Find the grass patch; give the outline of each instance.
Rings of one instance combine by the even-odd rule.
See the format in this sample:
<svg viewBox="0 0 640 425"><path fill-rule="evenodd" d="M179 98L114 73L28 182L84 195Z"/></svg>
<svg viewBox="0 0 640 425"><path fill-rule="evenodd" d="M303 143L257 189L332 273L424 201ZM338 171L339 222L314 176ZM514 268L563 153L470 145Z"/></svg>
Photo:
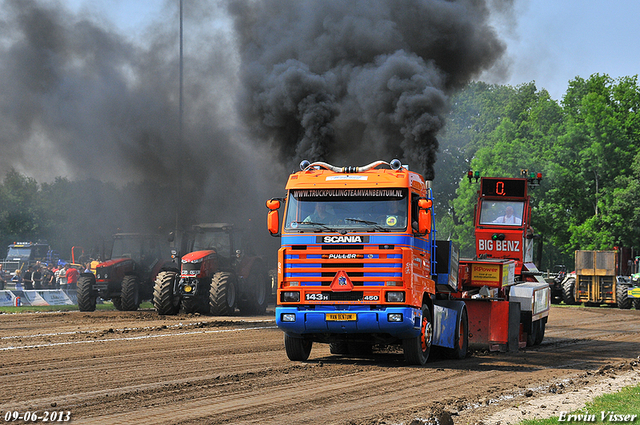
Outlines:
<svg viewBox="0 0 640 425"><path fill-rule="evenodd" d="M0 314L3 313L11 314L20 313L46 312L55 311L78 311L78 305L58 305L56 306L26 306L16 307L10 306L4 307L0 307ZM96 304L96 311L117 311L110 301L107 301L102 304ZM140 305L139 309L143 310L148 309L154 309L152 302L144 302Z"/></svg>
<svg viewBox="0 0 640 425"><path fill-rule="evenodd" d="M563 420L558 416L542 420L524 420L520 425L547 425L563 423L640 423L640 385L624 388L618 392L604 395L597 397L592 401L586 404L584 408L580 410L572 412L567 412L562 416ZM578 418L577 415L582 415L582 419Z"/></svg>

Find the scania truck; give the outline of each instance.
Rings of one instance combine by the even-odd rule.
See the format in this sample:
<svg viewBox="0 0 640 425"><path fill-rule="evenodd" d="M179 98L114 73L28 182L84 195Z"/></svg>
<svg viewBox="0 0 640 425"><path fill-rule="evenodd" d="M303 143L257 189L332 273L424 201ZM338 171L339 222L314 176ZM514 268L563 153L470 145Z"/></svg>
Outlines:
<svg viewBox="0 0 640 425"><path fill-rule="evenodd" d="M432 346L439 347L448 357L464 358L470 345L501 351L514 350L527 345L528 334L539 328L531 323L546 319L549 309L549 285L525 273L529 268L514 258L489 257L484 243L485 255L461 260L452 241L436 240L432 192L430 182L395 159L390 162L378 161L362 167L338 167L322 162L301 162L301 171L289 175L286 198L273 198L268 201L267 227L272 236L281 236L281 247L278 252L276 324L284 333L285 352L291 361L308 360L313 343L328 343L334 355L369 353L374 345L401 345L406 363L420 365L427 363ZM501 242L500 249L515 248L516 242ZM540 343L542 339L538 331L531 343ZM523 236L527 227L519 225ZM524 244L524 237L517 242Z"/></svg>

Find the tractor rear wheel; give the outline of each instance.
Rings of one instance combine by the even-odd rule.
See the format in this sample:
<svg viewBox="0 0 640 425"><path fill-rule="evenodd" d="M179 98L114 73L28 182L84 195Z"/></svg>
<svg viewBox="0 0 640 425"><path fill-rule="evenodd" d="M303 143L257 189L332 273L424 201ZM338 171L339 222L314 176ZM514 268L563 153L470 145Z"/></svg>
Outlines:
<svg viewBox="0 0 640 425"><path fill-rule="evenodd" d="M247 285L248 292L246 295L247 301L238 302L238 306L242 314L264 314L268 303L268 295L270 294L271 284L267 271L262 262L256 262L253 266L247 279Z"/></svg>
<svg viewBox="0 0 640 425"><path fill-rule="evenodd" d="M177 273L170 271L159 272L156 278L153 295L153 304L158 314L163 315L174 315L178 313L180 306L180 299L173 294L174 283Z"/></svg>
<svg viewBox="0 0 640 425"><path fill-rule="evenodd" d="M93 285L95 282L95 276L82 276L78 279L77 286L77 298L79 310L83 312L88 312L96 310L96 302L97 296L93 290Z"/></svg>
<svg viewBox="0 0 640 425"><path fill-rule="evenodd" d="M284 340L285 346L285 350L288 358L292 361L306 361L309 357L312 347L312 341L304 340L306 339L292 337L285 333Z"/></svg>
<svg viewBox="0 0 640 425"><path fill-rule="evenodd" d="M234 313L236 305L236 289L234 276L230 273L226 272L217 272L212 279L209 297L209 306L211 314L217 316L229 316Z"/></svg>
<svg viewBox="0 0 640 425"><path fill-rule="evenodd" d="M571 277L573 278L568 278L563 282L562 287L562 293L563 301L568 305L573 305L577 304L575 296L575 278Z"/></svg>
<svg viewBox="0 0 640 425"><path fill-rule="evenodd" d="M632 300L628 296L628 289L630 289L630 286L617 284L616 287L616 302L619 309L630 309L632 306Z"/></svg>
<svg viewBox="0 0 640 425"><path fill-rule="evenodd" d="M425 365L429 357L433 335L433 327L429 307L424 303L421 310L422 316L420 334L413 338L404 339L402 342L405 361L409 364L414 365Z"/></svg>
<svg viewBox="0 0 640 425"><path fill-rule="evenodd" d="M640 310L640 299L634 299L633 301L633 305L636 310Z"/></svg>
<svg viewBox="0 0 640 425"><path fill-rule="evenodd" d="M137 311L141 302L140 297L139 278L135 275L126 275L122 281L121 286L121 305L123 311Z"/></svg>

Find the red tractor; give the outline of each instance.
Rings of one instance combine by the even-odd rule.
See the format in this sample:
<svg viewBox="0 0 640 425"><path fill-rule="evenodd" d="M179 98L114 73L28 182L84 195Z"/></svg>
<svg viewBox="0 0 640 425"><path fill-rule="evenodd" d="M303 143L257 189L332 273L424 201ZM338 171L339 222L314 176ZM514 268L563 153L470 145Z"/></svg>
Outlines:
<svg viewBox="0 0 640 425"><path fill-rule="evenodd" d="M78 280L77 297L80 311L95 311L97 297L112 301L116 309L122 311L136 311L143 300L152 298L154 281L159 272L164 269L170 269L174 264L169 258L169 250L168 243L158 235L147 234L121 233L115 235L110 259L97 265L95 274L86 272L81 274Z"/></svg>
<svg viewBox="0 0 640 425"><path fill-rule="evenodd" d="M253 255L243 239L244 234L228 223L207 223L193 226L192 231L186 234L186 254L180 258L180 269L162 271L157 276L153 293L154 306L158 313L164 315L175 315L181 310L185 313L198 313L224 316L233 315L237 306L242 314L261 314L265 312L271 290L271 283L265 262L261 257ZM172 255L176 261L180 257L175 250Z"/></svg>

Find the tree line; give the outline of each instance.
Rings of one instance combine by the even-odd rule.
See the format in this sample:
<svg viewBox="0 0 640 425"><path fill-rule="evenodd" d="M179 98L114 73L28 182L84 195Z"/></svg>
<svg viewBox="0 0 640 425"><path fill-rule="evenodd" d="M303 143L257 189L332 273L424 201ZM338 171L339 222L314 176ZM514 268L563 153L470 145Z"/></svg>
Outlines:
<svg viewBox="0 0 640 425"><path fill-rule="evenodd" d="M73 181L60 177L49 183L39 183L33 178L22 174L13 169L7 172L0 186L0 243L4 252L0 255L4 258L7 246L14 242L31 242L46 241L62 258L69 259L73 246L83 248L86 255L99 255L109 246L114 233L122 232L167 233L171 230L175 216L174 190L150 182L130 183L122 187L92 179Z"/></svg>
<svg viewBox="0 0 640 425"><path fill-rule="evenodd" d="M541 266L545 270L556 264L573 265L573 252L578 249L606 250L617 246L632 247L637 254L640 238L640 201L637 195L640 182L640 92L637 76L614 79L605 74L595 74L587 79L577 77L569 82L568 89L560 101L553 100L545 89L538 90L533 82L515 87L475 82L453 96L446 132L441 138L441 149L434 182L435 197L440 201L438 218L440 237L449 237L460 245L462 254L472 255L474 247L473 230L473 213L478 185L463 178L467 170L479 171L481 176L518 177L522 169L542 173L543 177L540 187L529 191L532 197L532 218L535 231L542 236L544 245Z"/></svg>
<svg viewBox="0 0 640 425"><path fill-rule="evenodd" d="M479 171L482 176L518 177L522 169L543 173L541 186L531 191L533 224L544 245L540 266L544 269L560 264L572 265L574 249L610 249L615 246L635 247L637 253L640 237L640 201L636 195L640 184L640 90L636 76L614 79L605 74L595 74L587 79L577 77L569 82L567 91L560 101L553 100L545 89L538 90L533 82L514 87L474 82L452 96L445 131L439 135L440 146L433 185L435 194L438 237L453 240L459 245L463 255L474 255L473 214L478 186L465 178L467 170ZM175 223L175 188L157 186L153 182L131 183L123 187L95 180L71 181L60 176L50 183L42 183L11 169L0 184L0 242L5 247L13 241L33 241L46 239L65 258L72 247L80 245L93 250L98 241L109 239L117 231L169 231Z"/></svg>

